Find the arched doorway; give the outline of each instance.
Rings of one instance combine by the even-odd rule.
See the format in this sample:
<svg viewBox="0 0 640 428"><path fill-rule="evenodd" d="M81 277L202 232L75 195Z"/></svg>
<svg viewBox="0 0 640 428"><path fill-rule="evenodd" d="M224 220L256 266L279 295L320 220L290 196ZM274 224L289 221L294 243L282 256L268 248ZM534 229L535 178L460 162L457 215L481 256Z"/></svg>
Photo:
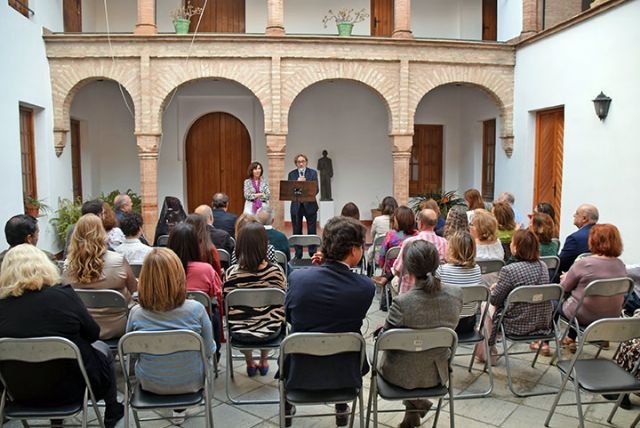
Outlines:
<svg viewBox="0 0 640 428"><path fill-rule="evenodd" d="M233 115L221 112L207 114L199 118L191 127L187 135L185 151L187 175L187 196L189 212L193 212L196 207L202 204L211 204L213 193L220 192L226 193L230 198L229 211L239 214L243 209L244 202L242 186L246 175L246 170L251 161L251 144L249 134L243 123Z"/></svg>

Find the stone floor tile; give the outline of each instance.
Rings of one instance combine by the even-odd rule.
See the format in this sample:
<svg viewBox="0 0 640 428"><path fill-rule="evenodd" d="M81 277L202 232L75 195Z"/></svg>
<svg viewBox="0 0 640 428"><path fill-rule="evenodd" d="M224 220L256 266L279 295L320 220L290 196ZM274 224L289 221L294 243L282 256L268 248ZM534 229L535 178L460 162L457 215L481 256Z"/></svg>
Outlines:
<svg viewBox="0 0 640 428"><path fill-rule="evenodd" d="M474 400L457 400L454 404L455 414L467 417L471 417L475 420L489 424L500 425L507 419L514 410L518 408L518 404L494 398L486 398Z"/></svg>

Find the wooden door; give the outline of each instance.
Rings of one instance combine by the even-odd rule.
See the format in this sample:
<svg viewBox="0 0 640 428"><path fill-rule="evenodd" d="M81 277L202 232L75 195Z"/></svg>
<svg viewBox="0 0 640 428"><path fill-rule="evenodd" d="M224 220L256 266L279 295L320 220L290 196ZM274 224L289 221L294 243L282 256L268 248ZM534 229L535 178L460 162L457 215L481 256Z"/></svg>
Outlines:
<svg viewBox="0 0 640 428"><path fill-rule="evenodd" d="M63 0L63 14L64 32L82 32L82 21L81 0Z"/></svg>
<svg viewBox="0 0 640 428"><path fill-rule="evenodd" d="M204 11L198 28L198 32L235 33L245 33L245 0L206 0L206 7ZM194 32L198 23L199 16L192 17L189 31ZM205 0L190 0L193 7L205 7Z"/></svg>
<svg viewBox="0 0 640 428"><path fill-rule="evenodd" d="M482 0L482 40L495 41L497 40L497 0Z"/></svg>
<svg viewBox="0 0 640 428"><path fill-rule="evenodd" d="M414 125L414 132L412 152L410 162L410 171L409 192L410 196L414 196L420 193L431 191L442 191L442 174L443 170L442 166L443 156L443 125Z"/></svg>
<svg viewBox="0 0 640 428"><path fill-rule="evenodd" d="M564 124L564 107L538 112L536 119L536 152L535 175L534 205L540 202L548 202L552 204L558 218L554 219L558 225L561 205L562 177L563 167L563 146Z"/></svg>
<svg viewBox="0 0 640 428"><path fill-rule="evenodd" d="M495 176L495 160L496 138L496 119L490 119L492 120L483 121L483 148L482 171L482 190L481 192L485 200L494 201Z"/></svg>
<svg viewBox="0 0 640 428"><path fill-rule="evenodd" d="M393 31L394 5L393 0L371 0L371 8L370 6L371 14L371 35L379 37L390 37Z"/></svg>
<svg viewBox="0 0 640 428"><path fill-rule="evenodd" d="M238 214L242 213L244 205L243 188L243 182L246 177L246 171L251 161L251 146L249 134L243 123L235 117L227 113L215 112L201 117L192 125L187 135L185 151L187 174L187 204L189 212L193 212L196 207L202 204L211 204L213 193L220 192L226 193L229 197L229 211Z"/></svg>
<svg viewBox="0 0 640 428"><path fill-rule="evenodd" d="M73 197L74 201L82 201L81 155L80 128L80 121L72 119L70 122L71 126L70 128L71 144L72 180L73 188Z"/></svg>

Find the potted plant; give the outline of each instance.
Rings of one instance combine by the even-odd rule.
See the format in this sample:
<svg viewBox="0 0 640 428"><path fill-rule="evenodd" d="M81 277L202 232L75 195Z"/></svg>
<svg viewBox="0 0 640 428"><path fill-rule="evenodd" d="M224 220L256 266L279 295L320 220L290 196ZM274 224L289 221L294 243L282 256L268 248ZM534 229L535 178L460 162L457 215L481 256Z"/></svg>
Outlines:
<svg viewBox="0 0 640 428"><path fill-rule="evenodd" d="M430 199L434 199L437 203L443 217L446 218L449 209L455 205L465 205L464 199L457 195L456 191L441 192L437 191L435 192L427 192L421 193L409 200L409 205L412 210L417 213L420 209L421 202Z"/></svg>
<svg viewBox="0 0 640 428"><path fill-rule="evenodd" d="M51 211L50 207L44 203L44 199L40 200L29 195L24 196L24 204L25 214L29 215L35 218L40 217L40 210L45 215Z"/></svg>
<svg viewBox="0 0 640 428"><path fill-rule="evenodd" d="M204 9L200 7L194 7L189 0L187 4L182 6L177 9L173 10L171 13L176 34L187 34L189 30L190 22L191 17L195 15L201 15Z"/></svg>
<svg viewBox="0 0 640 428"><path fill-rule="evenodd" d="M49 220L56 230L56 235L60 243L64 244L69 229L71 225L77 222L81 215L81 208L82 204L80 200L73 201L68 199L58 199L58 207L55 213L57 216Z"/></svg>
<svg viewBox="0 0 640 428"><path fill-rule="evenodd" d="M330 8L327 15L323 19L324 28L327 28L327 23L331 21L335 21L338 31L338 36L344 37L351 36L353 25L363 21L370 16L369 15L364 8L356 12L353 8L343 8L334 13Z"/></svg>

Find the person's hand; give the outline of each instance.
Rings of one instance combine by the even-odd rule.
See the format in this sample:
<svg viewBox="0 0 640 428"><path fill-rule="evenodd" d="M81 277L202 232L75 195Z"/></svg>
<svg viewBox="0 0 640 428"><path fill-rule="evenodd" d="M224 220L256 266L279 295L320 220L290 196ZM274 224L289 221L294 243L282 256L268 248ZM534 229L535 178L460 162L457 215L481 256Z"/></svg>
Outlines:
<svg viewBox="0 0 640 428"><path fill-rule="evenodd" d="M490 290L491 291L493 292L496 289L497 285L497 283L493 283L492 285L491 283Z"/></svg>
<svg viewBox="0 0 640 428"><path fill-rule="evenodd" d="M566 272L562 272L560 276L560 282L563 282L565 277L566 277L567 273Z"/></svg>
<svg viewBox="0 0 640 428"><path fill-rule="evenodd" d="M311 258L312 264L320 265L320 264L324 263L324 257L323 253L319 250L317 250L313 255Z"/></svg>
<svg viewBox="0 0 640 428"><path fill-rule="evenodd" d="M260 198L264 197L264 193L256 193L255 196L256 198Z"/></svg>
<svg viewBox="0 0 640 428"><path fill-rule="evenodd" d="M303 176L299 176L297 180L298 181L306 181L306 178Z"/></svg>

